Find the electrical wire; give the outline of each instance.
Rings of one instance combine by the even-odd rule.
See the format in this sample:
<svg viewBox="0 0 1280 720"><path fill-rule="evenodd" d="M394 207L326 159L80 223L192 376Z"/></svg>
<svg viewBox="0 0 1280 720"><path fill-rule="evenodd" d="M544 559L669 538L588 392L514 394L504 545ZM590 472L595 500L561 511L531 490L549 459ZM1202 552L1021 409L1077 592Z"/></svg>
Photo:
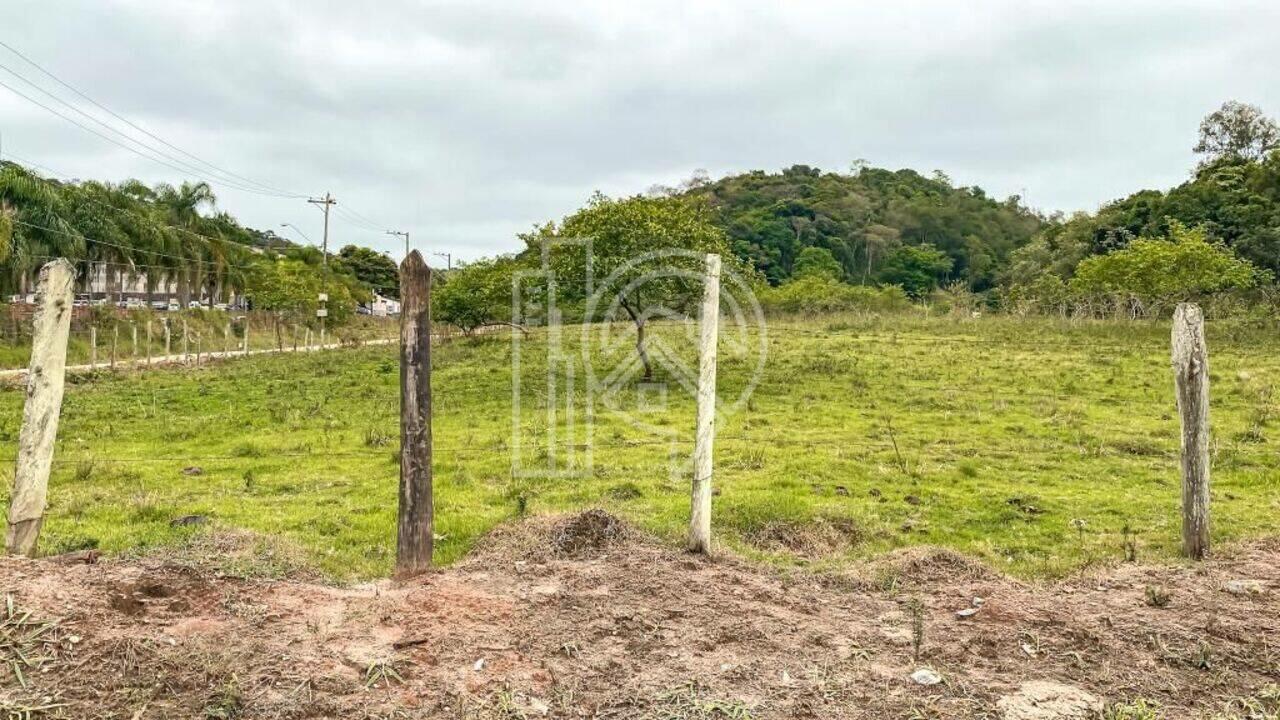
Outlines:
<svg viewBox="0 0 1280 720"><path fill-rule="evenodd" d="M77 232L71 232L57 229L13 218L12 223L28 227L83 240L88 243L92 243L140 253L157 257L165 257L182 261L188 264L196 263L209 265L222 268L249 269L253 266L194 259L183 256L170 254L152 250L144 249L89 237Z"/></svg>
<svg viewBox="0 0 1280 720"><path fill-rule="evenodd" d="M232 179L220 181L226 184L238 183L259 188L257 192L291 198L302 198L307 196L292 192L231 172L182 149L107 107L76 87L63 80L12 46L0 40L0 45L45 76L57 83L92 105L135 130L208 169L197 174L211 173ZM107 125L42 89L10 68L0 65L2 69L44 93L118 134L125 137L130 137ZM177 161L174 157L142 143L134 138L129 139L134 142L168 158Z"/></svg>
<svg viewBox="0 0 1280 720"><path fill-rule="evenodd" d="M162 225L161 227L182 233L188 236L202 240L207 243L225 243L235 245L240 245L240 243L197 233L189 229L171 225ZM33 167L41 168L63 181L69 183L74 182L69 176L11 153L6 153L7 157L12 158ZM90 203L122 214L128 213L126 209L115 206L86 195L80 198ZM36 176L41 181L48 183L47 179Z"/></svg>

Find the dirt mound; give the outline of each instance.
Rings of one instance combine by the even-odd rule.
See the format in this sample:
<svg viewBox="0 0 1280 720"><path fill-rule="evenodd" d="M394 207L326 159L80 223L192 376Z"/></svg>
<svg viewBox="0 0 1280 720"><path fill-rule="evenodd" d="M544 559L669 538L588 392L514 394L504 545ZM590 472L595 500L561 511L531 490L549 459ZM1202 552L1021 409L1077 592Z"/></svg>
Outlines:
<svg viewBox="0 0 1280 720"><path fill-rule="evenodd" d="M546 562L562 559L586 559L622 547L629 543L645 540L644 534L617 517L601 509L590 509L579 513L531 517L518 522L499 526L478 541L463 566L468 567L504 566L514 562Z"/></svg>
<svg viewBox="0 0 1280 720"><path fill-rule="evenodd" d="M626 526L616 517L600 509L590 509L562 521L556 525L552 542L553 552L560 557L581 557L599 552L624 539L629 534Z"/></svg>
<svg viewBox="0 0 1280 720"><path fill-rule="evenodd" d="M168 559L105 559L94 566L0 558L0 582L11 598L0 626L0 707L13 717L52 718L473 718L601 717L614 718L995 718L1019 698L1044 695L1037 688L1066 687L1096 697L1110 708L1159 706L1161 718L1262 717L1280 707L1275 618L1280 611L1280 548L1262 543L1193 567L1127 565L1043 587L1011 582L945 553L904 554L886 562L908 580L882 586L836 585L802 574L779 574L728 558L705 559L647 540L604 512L519 522L488 538L477 558L409 582L341 588L289 579L235 577ZM1151 585L1167 589L1168 602L1157 607L1147 600ZM920 685L911 675L940 677L938 684Z"/></svg>
<svg viewBox="0 0 1280 720"><path fill-rule="evenodd" d="M743 534L747 543L761 550L772 552L785 552L807 558L817 558L834 555L854 547L865 539L862 529L852 521L844 518L820 519L804 523L770 521Z"/></svg>

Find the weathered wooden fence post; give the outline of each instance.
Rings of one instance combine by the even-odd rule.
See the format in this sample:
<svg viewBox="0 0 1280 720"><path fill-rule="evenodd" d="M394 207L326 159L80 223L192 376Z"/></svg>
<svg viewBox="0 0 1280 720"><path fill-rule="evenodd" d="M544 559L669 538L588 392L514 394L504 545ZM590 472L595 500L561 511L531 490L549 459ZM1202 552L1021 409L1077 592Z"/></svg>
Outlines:
<svg viewBox="0 0 1280 720"><path fill-rule="evenodd" d="M182 347L183 363L188 365L190 361L188 325L185 316L182 320Z"/></svg>
<svg viewBox="0 0 1280 720"><path fill-rule="evenodd" d="M230 356L230 346L231 326L230 322L226 322L224 329L223 355L224 359Z"/></svg>
<svg viewBox="0 0 1280 720"><path fill-rule="evenodd" d="M34 555L46 505L48 483L64 388L66 353L72 310L74 270L66 259L59 259L44 265L39 274L32 351L26 382L26 397L19 439L13 490L9 507L6 548L13 555Z"/></svg>
<svg viewBox="0 0 1280 720"><path fill-rule="evenodd" d="M711 549L711 516L713 459L716 407L716 370L719 315L719 286L721 259L719 255L709 254L706 258L705 283L700 318L699 371L697 391L696 424L688 549L692 552L707 554Z"/></svg>
<svg viewBox="0 0 1280 720"><path fill-rule="evenodd" d="M169 357L171 354L171 326L168 318L164 318L164 349L165 363L170 361Z"/></svg>
<svg viewBox="0 0 1280 720"><path fill-rule="evenodd" d="M119 327L118 322L113 325L113 332L110 353L110 367L113 371L116 364L117 354L117 350L119 335Z"/></svg>
<svg viewBox="0 0 1280 720"><path fill-rule="evenodd" d="M244 321L243 334L243 355L248 356L250 351L249 347L250 335L250 322L248 317L246 316Z"/></svg>
<svg viewBox="0 0 1280 720"><path fill-rule="evenodd" d="M90 364L91 368L96 367L97 361L97 329L96 324L90 326Z"/></svg>
<svg viewBox="0 0 1280 720"><path fill-rule="evenodd" d="M145 350L146 358L146 364L149 368L152 363L152 324L151 320L146 320L146 346Z"/></svg>
<svg viewBox="0 0 1280 720"><path fill-rule="evenodd" d="M1182 516L1183 552L1188 558L1202 560L1210 546L1209 506L1210 501L1209 430L1209 373L1202 311L1196 304L1182 303L1175 310L1172 329L1172 362L1177 403L1181 421Z"/></svg>
<svg viewBox="0 0 1280 720"><path fill-rule="evenodd" d="M415 249L400 265L402 301L400 344L401 411L401 454L397 535L396 575L403 578L426 571L431 565L433 545L432 432L431 423L431 363L430 350L431 318L430 299L431 271Z"/></svg>
<svg viewBox="0 0 1280 720"><path fill-rule="evenodd" d="M135 365L138 355L138 330L136 322L131 324L131 334L132 348L131 359Z"/></svg>

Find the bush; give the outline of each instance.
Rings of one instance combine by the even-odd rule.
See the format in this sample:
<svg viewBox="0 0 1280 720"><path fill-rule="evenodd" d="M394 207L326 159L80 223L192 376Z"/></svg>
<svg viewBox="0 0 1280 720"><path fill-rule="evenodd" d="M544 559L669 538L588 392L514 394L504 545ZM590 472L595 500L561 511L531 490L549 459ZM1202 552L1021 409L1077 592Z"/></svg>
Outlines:
<svg viewBox="0 0 1280 720"><path fill-rule="evenodd" d="M816 315L852 311L877 312L901 312L911 307L911 301L899 286L889 286L879 289L866 286L851 286L824 276L811 276L798 279L775 288L765 288L757 294L765 313L779 314Z"/></svg>

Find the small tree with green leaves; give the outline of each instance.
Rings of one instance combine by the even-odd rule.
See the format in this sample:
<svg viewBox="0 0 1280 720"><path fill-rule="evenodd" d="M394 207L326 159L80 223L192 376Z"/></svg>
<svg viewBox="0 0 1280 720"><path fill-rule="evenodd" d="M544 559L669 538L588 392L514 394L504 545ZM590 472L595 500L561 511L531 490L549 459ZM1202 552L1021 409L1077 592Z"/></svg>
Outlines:
<svg viewBox="0 0 1280 720"><path fill-rule="evenodd" d="M1223 245L1209 242L1203 228L1190 228L1172 221L1168 238L1143 238L1132 241L1127 247L1109 254L1087 258L1079 264L1071 284L1072 289L1080 293L1132 299L1151 308L1183 301L1195 301L1223 291L1250 288L1270 279L1270 274L1241 259Z"/></svg>
<svg viewBox="0 0 1280 720"><path fill-rule="evenodd" d="M645 327L658 308L664 313L692 313L702 292L703 256L709 253L721 254L728 265L732 260L723 230L717 226L705 199L686 197L632 197L615 200L597 193L584 208L566 218L559 226L550 223L525 237L531 255L542 255L544 248L562 298L585 297L588 267L603 301L595 312L618 311L636 326L636 350L644 368L644 381L653 380L653 368L645 346Z"/></svg>
<svg viewBox="0 0 1280 720"><path fill-rule="evenodd" d="M882 266L879 278L882 283L901 286L912 298L919 299L928 295L953 268L953 259L929 243L916 246L902 246L887 258Z"/></svg>
<svg viewBox="0 0 1280 720"><path fill-rule="evenodd" d="M513 257L499 257L474 262L442 274L438 283L433 289L433 313L439 320L457 327L469 336L478 328L490 325L511 323L513 280L518 264Z"/></svg>
<svg viewBox="0 0 1280 720"><path fill-rule="evenodd" d="M829 249L813 246L802 249L794 262L792 273L792 278L823 277L835 280L841 280L845 274L842 266Z"/></svg>

